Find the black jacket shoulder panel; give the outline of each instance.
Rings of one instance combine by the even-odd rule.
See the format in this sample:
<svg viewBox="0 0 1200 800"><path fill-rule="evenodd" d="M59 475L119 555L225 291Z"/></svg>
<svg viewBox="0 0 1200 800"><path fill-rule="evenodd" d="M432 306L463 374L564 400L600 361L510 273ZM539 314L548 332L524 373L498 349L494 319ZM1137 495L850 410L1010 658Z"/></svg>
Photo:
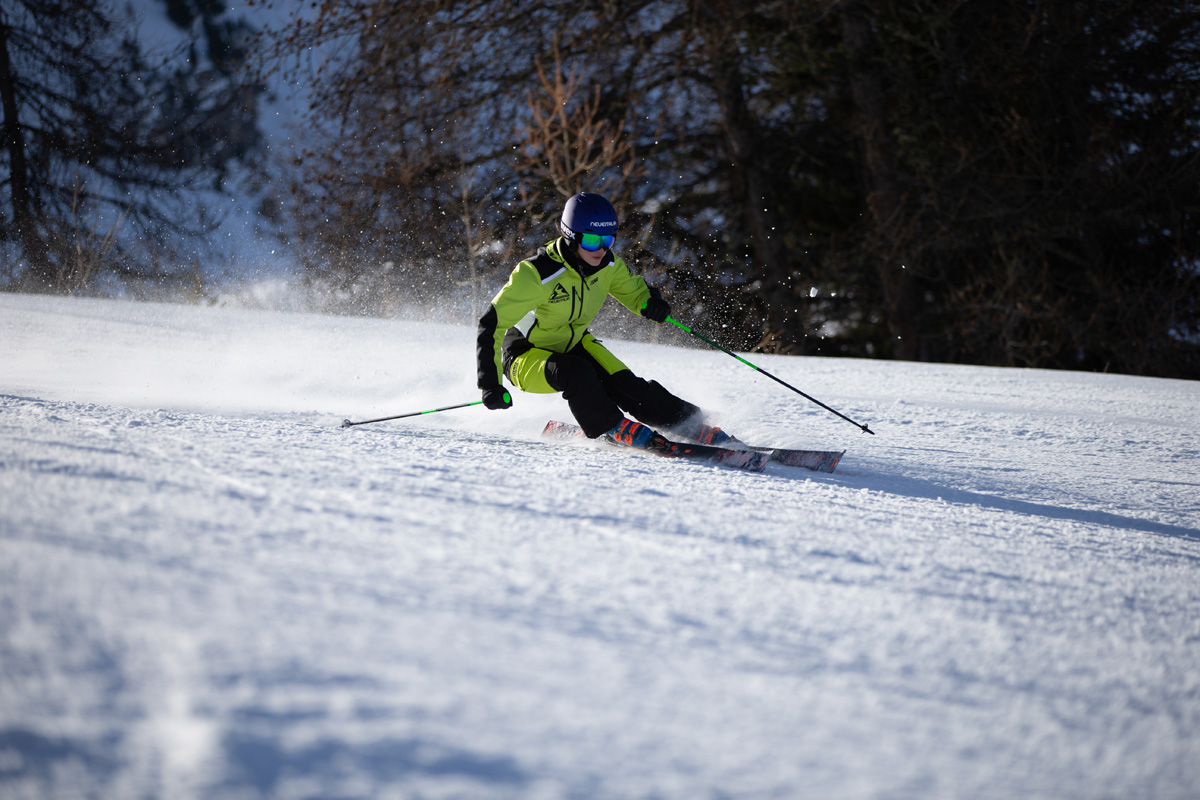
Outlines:
<svg viewBox="0 0 1200 800"><path fill-rule="evenodd" d="M550 255L545 248L539 248L537 255L529 261L536 269L542 281L546 281L561 270L564 266L562 262L557 260Z"/></svg>

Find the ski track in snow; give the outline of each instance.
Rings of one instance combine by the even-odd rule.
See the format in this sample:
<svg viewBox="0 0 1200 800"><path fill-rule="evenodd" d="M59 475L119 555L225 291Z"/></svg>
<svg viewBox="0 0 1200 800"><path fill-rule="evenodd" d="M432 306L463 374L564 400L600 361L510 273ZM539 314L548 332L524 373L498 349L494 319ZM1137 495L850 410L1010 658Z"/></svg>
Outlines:
<svg viewBox="0 0 1200 800"><path fill-rule="evenodd" d="M561 398L522 395L502 414L473 408L344 430L339 423L476 399L470 327L0 294L0 743L0 795L6 798L1018 798L1192 798L1200 796L1200 384L1123 376L760 355L751 360L878 432L869 437L718 352L612 341L627 365L712 410L722 426L753 443L848 450L832 476L773 465L759 475L537 436L547 418L570 419Z"/></svg>

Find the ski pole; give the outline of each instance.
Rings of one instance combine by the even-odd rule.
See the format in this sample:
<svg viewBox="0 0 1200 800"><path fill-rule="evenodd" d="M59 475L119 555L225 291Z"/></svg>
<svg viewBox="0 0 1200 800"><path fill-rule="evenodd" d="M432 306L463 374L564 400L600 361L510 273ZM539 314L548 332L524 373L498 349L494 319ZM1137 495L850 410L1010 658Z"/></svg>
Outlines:
<svg viewBox="0 0 1200 800"><path fill-rule="evenodd" d="M341 427L346 428L354 426L374 423L416 416L435 413L449 410L468 407L477 405L481 405L484 401L477 401L448 406L422 411L413 412L380 418L360 421L351 421L349 418L344 420Z"/></svg>
<svg viewBox="0 0 1200 800"><path fill-rule="evenodd" d="M789 389L824 409L857 426L865 433L876 435L866 424L861 424L839 412L779 378L755 365L733 352L687 327L669 316L666 320L693 336L718 349Z"/></svg>

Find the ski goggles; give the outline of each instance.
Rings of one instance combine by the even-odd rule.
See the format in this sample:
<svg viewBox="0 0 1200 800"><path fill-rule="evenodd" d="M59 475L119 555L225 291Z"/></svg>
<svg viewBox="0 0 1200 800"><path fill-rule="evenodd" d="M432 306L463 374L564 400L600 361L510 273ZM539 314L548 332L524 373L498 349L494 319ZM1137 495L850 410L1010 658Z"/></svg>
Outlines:
<svg viewBox="0 0 1200 800"><path fill-rule="evenodd" d="M604 235L589 233L582 233L578 235L579 241L579 246L588 251L596 251L602 248L611 248L615 240L614 235Z"/></svg>

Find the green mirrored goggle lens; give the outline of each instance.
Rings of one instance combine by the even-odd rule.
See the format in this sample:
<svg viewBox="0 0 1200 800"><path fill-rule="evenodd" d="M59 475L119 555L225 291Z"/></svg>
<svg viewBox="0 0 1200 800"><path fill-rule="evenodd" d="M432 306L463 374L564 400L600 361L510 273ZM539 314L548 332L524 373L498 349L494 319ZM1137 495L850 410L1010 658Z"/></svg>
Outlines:
<svg viewBox="0 0 1200 800"><path fill-rule="evenodd" d="M580 236L580 246L584 249L590 251L596 251L602 248L611 248L616 238L611 235L603 235L588 233L582 233Z"/></svg>

